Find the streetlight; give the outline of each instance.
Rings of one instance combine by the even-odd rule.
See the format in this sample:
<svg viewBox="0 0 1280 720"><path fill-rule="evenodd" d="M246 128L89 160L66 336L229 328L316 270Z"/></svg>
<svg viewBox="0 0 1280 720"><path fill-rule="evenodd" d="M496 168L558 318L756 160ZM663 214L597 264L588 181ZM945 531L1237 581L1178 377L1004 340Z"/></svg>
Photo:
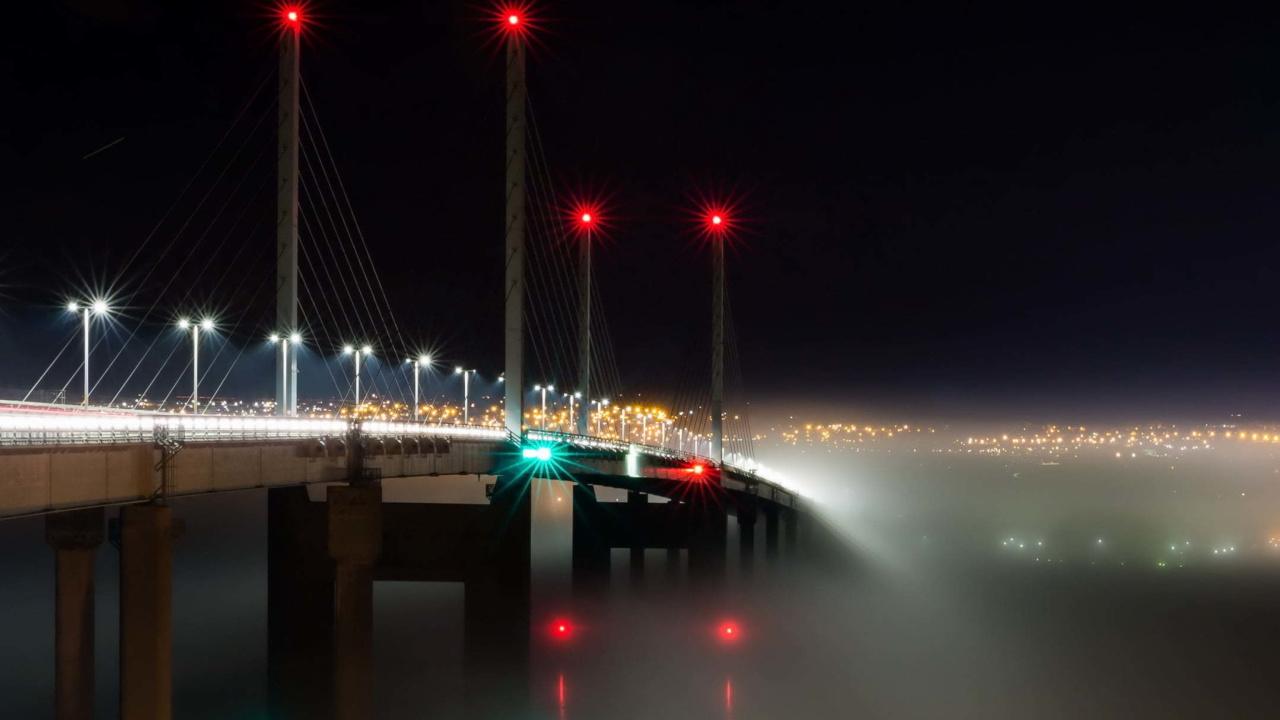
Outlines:
<svg viewBox="0 0 1280 720"><path fill-rule="evenodd" d="M469 377L477 372L473 369L465 369L458 365L455 369L455 374L462 374L464 383L463 412L463 425L469 424Z"/></svg>
<svg viewBox="0 0 1280 720"><path fill-rule="evenodd" d="M198 412L199 352L199 336L201 328L209 332L214 329L214 321L207 318L198 323L191 322L184 318L179 320L178 327L184 331L190 329L192 337L193 358L192 362L193 372L193 389L191 402L193 414Z"/></svg>
<svg viewBox="0 0 1280 720"><path fill-rule="evenodd" d="M597 435L598 437L602 435L601 425L603 413L603 408L609 405L609 399L607 399L590 401L597 406Z"/></svg>
<svg viewBox="0 0 1280 720"><path fill-rule="evenodd" d="M430 368L431 362L431 356L423 354L416 359L405 361L413 365L414 372L414 401L413 418L416 423L419 419L420 406L419 395L419 381L420 369L425 366Z"/></svg>
<svg viewBox="0 0 1280 720"><path fill-rule="evenodd" d="M279 343L281 346L282 358L281 366L282 374L282 387L286 388L286 394L289 386L288 379L288 375L289 369L287 359L289 354L288 348L291 344L295 346L301 346L302 340L300 333L294 332L285 337L278 334L272 334L268 339L273 343ZM287 416L289 412L289 403L286 402L284 405L277 409L278 414L282 416Z"/></svg>
<svg viewBox="0 0 1280 720"><path fill-rule="evenodd" d="M68 310L73 313L83 311L84 359L83 367L84 385L83 406L88 407L89 403L90 381L89 369L90 349L90 332L91 316L107 314L110 310L105 301L97 300L83 305L73 302L68 305Z"/></svg>
<svg viewBox="0 0 1280 720"><path fill-rule="evenodd" d="M569 408L569 432L579 432L575 425L574 416L574 410L575 400L581 398L581 392L576 392L571 395L567 396Z"/></svg>
<svg viewBox="0 0 1280 720"><path fill-rule="evenodd" d="M541 392L541 407L540 430L546 431L547 395L548 390L554 391L554 385L535 385L535 390Z"/></svg>
<svg viewBox="0 0 1280 720"><path fill-rule="evenodd" d="M362 355L367 356L371 356L372 350L369 345L365 345L357 351L353 347L348 345L343 348L343 354L352 354L354 357L354 389L356 410L357 414L361 403L360 398L360 359Z"/></svg>

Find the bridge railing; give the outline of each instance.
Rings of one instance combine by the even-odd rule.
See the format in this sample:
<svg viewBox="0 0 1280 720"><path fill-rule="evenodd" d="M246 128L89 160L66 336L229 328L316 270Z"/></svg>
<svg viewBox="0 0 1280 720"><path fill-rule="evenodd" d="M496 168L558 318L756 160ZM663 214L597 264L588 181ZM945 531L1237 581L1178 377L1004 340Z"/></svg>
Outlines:
<svg viewBox="0 0 1280 720"><path fill-rule="evenodd" d="M182 415L31 414L26 412L13 414L0 413L0 445L47 445L152 443L158 429L166 429L169 435L187 442L206 442L248 440L297 439L343 436L351 429L351 423L344 420ZM509 439L505 429L467 425L443 425L374 421L360 421L362 433L378 436L425 436L498 441Z"/></svg>
<svg viewBox="0 0 1280 720"><path fill-rule="evenodd" d="M689 464L703 464L709 467L719 467L723 471L728 471L733 477L721 476L721 482L738 490L751 491L766 488L771 499L793 507L799 502L800 496L774 479L766 477L754 470L727 463L717 463L711 458L660 446L641 444L568 433L528 430L525 435L528 439L540 442L554 442L624 453L633 452Z"/></svg>

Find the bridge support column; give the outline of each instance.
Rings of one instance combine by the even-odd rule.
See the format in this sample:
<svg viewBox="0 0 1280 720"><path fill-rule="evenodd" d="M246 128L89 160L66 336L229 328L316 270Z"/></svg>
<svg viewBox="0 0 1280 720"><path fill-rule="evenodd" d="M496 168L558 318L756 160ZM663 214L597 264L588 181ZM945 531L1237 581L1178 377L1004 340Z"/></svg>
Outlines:
<svg viewBox="0 0 1280 720"><path fill-rule="evenodd" d="M364 720L374 717L372 637L373 609L373 564L381 553L382 539L382 487L375 483L366 485L332 486L327 488L329 556L335 561L333 697L335 720Z"/></svg>
<svg viewBox="0 0 1280 720"><path fill-rule="evenodd" d="M712 505L689 505L691 514L688 541L688 564L690 577L694 582L713 584L723 581L727 562L726 552L727 548L727 514L723 508Z"/></svg>
<svg viewBox="0 0 1280 720"><path fill-rule="evenodd" d="M573 488L572 557L572 578L574 594L580 596L592 594L607 588L610 578L610 547L604 542L599 525L601 512L593 487L576 483Z"/></svg>
<svg viewBox="0 0 1280 720"><path fill-rule="evenodd" d="M310 501L306 487L296 487L268 489L268 716L273 720L311 720L331 717L332 696L314 689L315 678L329 678L333 673L334 571L327 550L327 507Z"/></svg>
<svg viewBox="0 0 1280 720"><path fill-rule="evenodd" d="M171 507L157 504L125 506L120 513L120 703L122 720L169 720L172 716L172 556L175 533Z"/></svg>
<svg viewBox="0 0 1280 720"><path fill-rule="evenodd" d="M778 557L780 509L776 504L767 503L761 508L765 518L765 550L766 558L772 561Z"/></svg>
<svg viewBox="0 0 1280 720"><path fill-rule="evenodd" d="M482 553L469 567L464 592L464 627L468 717L485 718L512 718L528 712L531 605L531 535L532 519L529 480L528 476L498 477L491 498L488 533Z"/></svg>
<svg viewBox="0 0 1280 720"><path fill-rule="evenodd" d="M786 555L792 555L798 553L798 539L799 513L793 508L787 508L782 512L784 523L783 531L784 533L784 547Z"/></svg>
<svg viewBox="0 0 1280 720"><path fill-rule="evenodd" d="M755 533L757 521L757 505L754 497L743 498L738 508L737 520L739 527L739 566L740 574L743 579L749 579L753 573L754 563Z"/></svg>
<svg viewBox="0 0 1280 720"><path fill-rule="evenodd" d="M648 500L647 494L633 491L627 491L627 505L635 537L629 551L629 577L632 590L638 590L643 581L644 571L644 560L646 547L643 528L646 527L644 514Z"/></svg>
<svg viewBox="0 0 1280 720"><path fill-rule="evenodd" d="M46 515L46 540L55 551L55 720L88 720L94 716L95 634L94 609L94 572L95 550L104 540L105 513L101 507Z"/></svg>

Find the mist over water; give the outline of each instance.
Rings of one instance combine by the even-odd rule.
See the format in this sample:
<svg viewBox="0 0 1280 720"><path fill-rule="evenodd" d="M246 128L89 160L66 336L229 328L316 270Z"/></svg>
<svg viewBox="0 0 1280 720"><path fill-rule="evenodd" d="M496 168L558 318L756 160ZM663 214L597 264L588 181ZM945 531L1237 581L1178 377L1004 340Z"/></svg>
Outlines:
<svg viewBox="0 0 1280 720"><path fill-rule="evenodd" d="M643 578L632 580L625 549L612 551L612 586L600 597L578 598L566 590L565 488L546 483L534 503L535 552L540 570L534 592L529 718L609 718L1266 717L1278 698L1271 658L1280 639L1280 552L1269 540L1280 532L1276 460L1268 450L1223 450L1187 458L1105 454L1061 460L904 452L827 452L821 448L772 446L759 449L763 461L786 472L820 507L825 521L848 541L842 555L766 561L760 542L750 578L739 565L736 523L730 520L728 578L714 587L666 567L665 551L647 551ZM174 515L187 519L187 535L175 548L174 609L175 718L266 717L266 494L248 492L177 500ZM382 582L375 584L375 663L378 718L466 718L461 584ZM0 717L50 717L52 690L52 552L44 544L42 519L0 522L4 554L0 592ZM98 552L98 713L116 716L118 554L106 544ZM387 481L386 501L484 501L475 477ZM567 639L553 636L550 624L563 619L573 626ZM315 692L328 692L328 678L316 677Z"/></svg>

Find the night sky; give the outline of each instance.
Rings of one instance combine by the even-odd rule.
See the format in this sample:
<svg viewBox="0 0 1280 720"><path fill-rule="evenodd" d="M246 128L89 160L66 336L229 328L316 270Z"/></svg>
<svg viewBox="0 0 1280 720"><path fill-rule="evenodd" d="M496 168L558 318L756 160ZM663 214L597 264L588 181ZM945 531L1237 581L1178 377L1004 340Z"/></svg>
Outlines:
<svg viewBox="0 0 1280 720"><path fill-rule="evenodd" d="M1280 131L1274 18L1203 6L1196 13L1032 4L988 8L953 3L646 2L558 2L535 6L544 27L530 62L532 104L559 190L599 188L610 194L614 227L596 266L622 375L632 389L658 391L692 336L709 331L708 258L689 221L691 197L721 191L741 204L744 229L730 256L731 298L748 391L757 402L923 414L997 408L1000 412L1271 417L1277 397L1274 283ZM73 328L58 309L83 279L112 279L161 216L275 60L268 7L246 2L175 3L79 1L34 4L8 25L3 79L8 107L0 141L6 178L4 239L0 244L0 342L29 350L0 358L1 385L29 387ZM497 371L501 356L502 59L487 35L486 7L458 2L329 2L314 7L323 18L309 35L302 68L394 310L407 335L440 349L442 356Z"/></svg>

